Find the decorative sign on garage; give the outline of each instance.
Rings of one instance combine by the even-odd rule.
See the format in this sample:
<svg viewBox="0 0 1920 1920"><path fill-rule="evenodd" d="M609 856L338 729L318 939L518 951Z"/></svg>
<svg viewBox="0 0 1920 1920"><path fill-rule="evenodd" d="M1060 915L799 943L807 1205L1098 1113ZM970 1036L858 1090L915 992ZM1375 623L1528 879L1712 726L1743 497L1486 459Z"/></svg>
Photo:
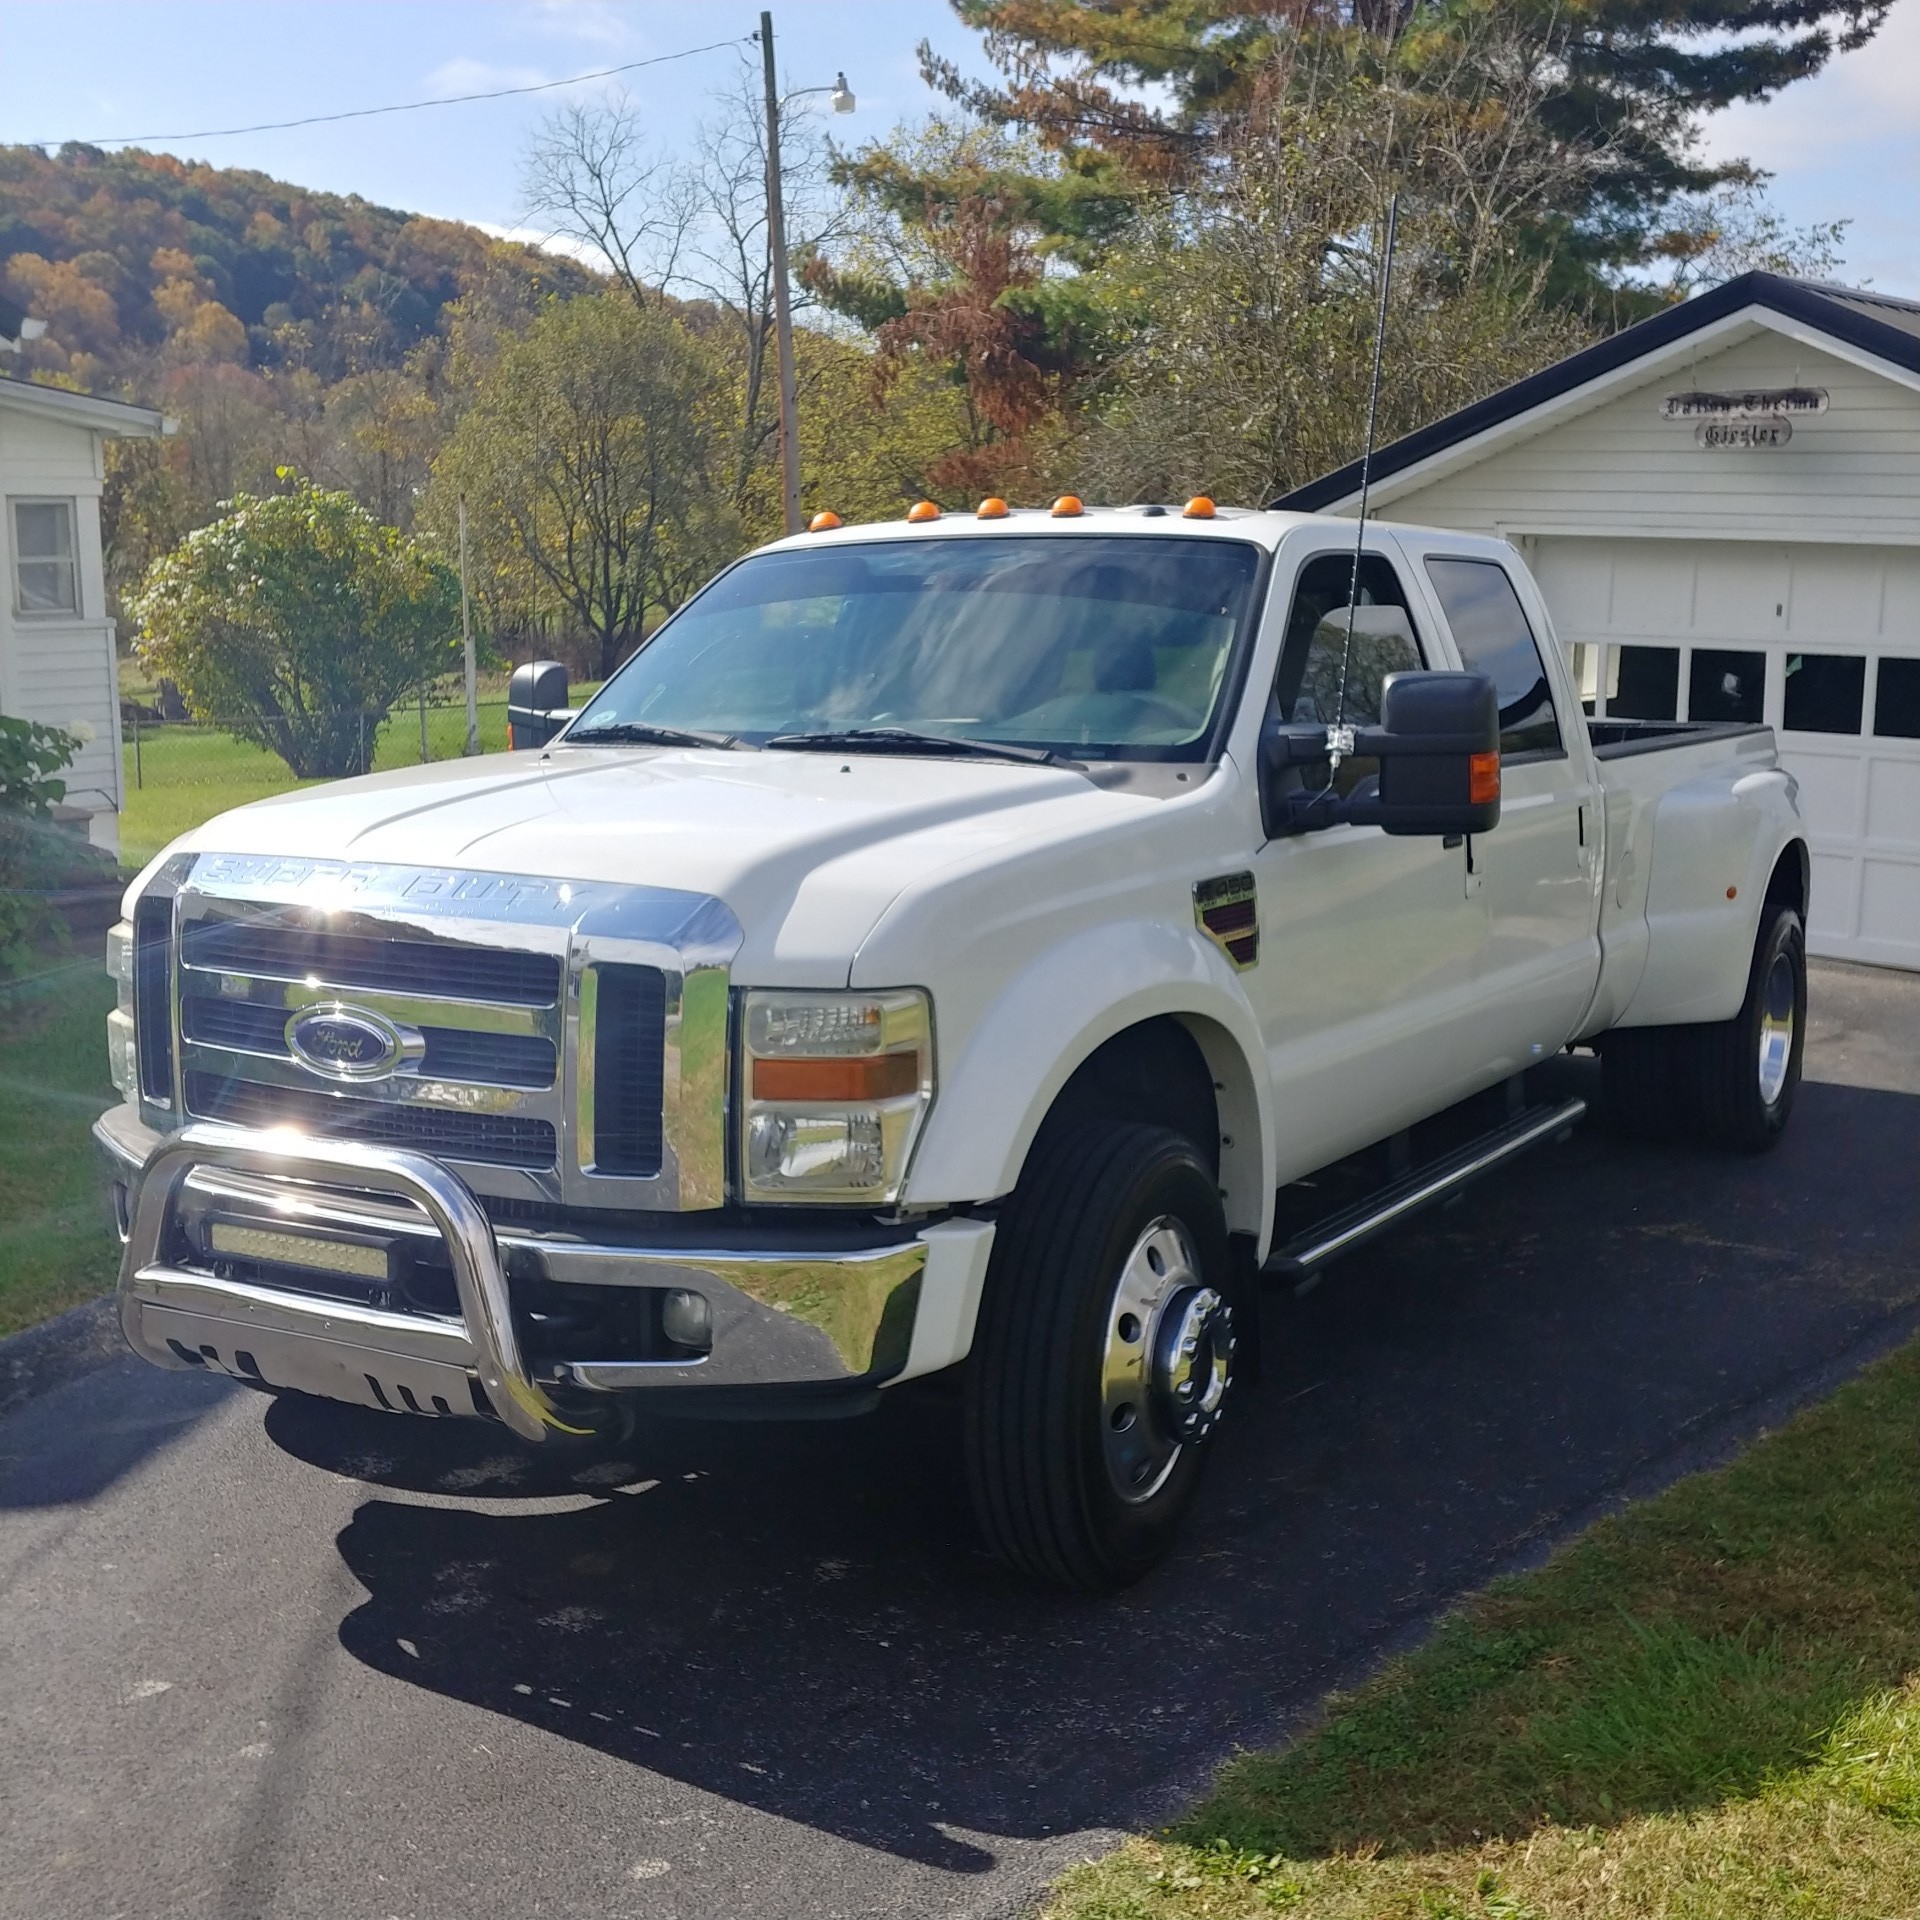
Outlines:
<svg viewBox="0 0 1920 1920"><path fill-rule="evenodd" d="M1829 396L1825 388L1790 387L1733 391L1690 391L1666 395L1660 408L1665 418L1676 420L1766 420L1823 414L1828 410Z"/></svg>
<svg viewBox="0 0 1920 1920"><path fill-rule="evenodd" d="M1792 439L1792 425L1784 417L1761 420L1706 420L1695 428L1696 443L1705 448L1758 450L1783 446Z"/></svg>

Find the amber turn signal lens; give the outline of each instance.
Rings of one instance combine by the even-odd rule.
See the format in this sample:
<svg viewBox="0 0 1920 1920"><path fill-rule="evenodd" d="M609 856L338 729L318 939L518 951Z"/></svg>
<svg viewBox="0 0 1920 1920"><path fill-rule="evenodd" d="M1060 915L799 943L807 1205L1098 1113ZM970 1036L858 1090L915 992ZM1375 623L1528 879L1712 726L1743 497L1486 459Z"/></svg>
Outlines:
<svg viewBox="0 0 1920 1920"><path fill-rule="evenodd" d="M815 1101L847 1104L888 1099L915 1093L919 1087L919 1060L913 1052L859 1057L755 1059L752 1063L753 1098L766 1101Z"/></svg>
<svg viewBox="0 0 1920 1920"><path fill-rule="evenodd" d="M821 532L839 528L843 524L840 517L829 509L815 514L810 520L808 530L812 532Z"/></svg>
<svg viewBox="0 0 1920 1920"><path fill-rule="evenodd" d="M1079 517L1084 511L1083 503L1077 496L1064 495L1057 498L1050 509L1053 517Z"/></svg>
<svg viewBox="0 0 1920 1920"><path fill-rule="evenodd" d="M981 501L976 511L976 517L982 519L995 519L1009 516L1009 507L1005 499L997 496L991 496Z"/></svg>
<svg viewBox="0 0 1920 1920"><path fill-rule="evenodd" d="M906 516L909 522L920 523L933 521L941 517L941 510L935 503L923 499L911 506Z"/></svg>
<svg viewBox="0 0 1920 1920"><path fill-rule="evenodd" d="M1501 794L1500 757L1498 751L1471 754L1469 764L1469 804L1477 806L1497 802Z"/></svg>
<svg viewBox="0 0 1920 1920"><path fill-rule="evenodd" d="M1202 495L1191 498L1183 510L1183 517L1197 519L1210 519L1216 516L1216 506L1212 498Z"/></svg>

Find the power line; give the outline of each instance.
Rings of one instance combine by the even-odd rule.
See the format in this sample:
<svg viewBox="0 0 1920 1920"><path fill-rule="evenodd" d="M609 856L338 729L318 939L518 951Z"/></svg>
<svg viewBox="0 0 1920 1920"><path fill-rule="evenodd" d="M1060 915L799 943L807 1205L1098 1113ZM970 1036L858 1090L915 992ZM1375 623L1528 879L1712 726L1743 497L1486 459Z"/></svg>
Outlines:
<svg viewBox="0 0 1920 1920"><path fill-rule="evenodd" d="M74 144L97 146L132 145L155 141L183 141L230 137L316 125L543 92L605 78L745 43L755 36L747 35L548 82L409 102L232 128L105 137L74 142L42 140L23 143L40 147Z"/></svg>

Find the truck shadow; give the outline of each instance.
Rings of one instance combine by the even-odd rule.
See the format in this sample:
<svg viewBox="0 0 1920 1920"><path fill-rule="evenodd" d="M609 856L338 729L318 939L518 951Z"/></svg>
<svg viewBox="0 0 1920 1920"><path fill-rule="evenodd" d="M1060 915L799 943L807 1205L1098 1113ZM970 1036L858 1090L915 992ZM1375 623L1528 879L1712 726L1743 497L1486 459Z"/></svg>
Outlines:
<svg viewBox="0 0 1920 1920"><path fill-rule="evenodd" d="M870 1420L767 1427L660 1422L607 1462L542 1456L477 1423L426 1424L287 1399L270 1408L267 1432L289 1453L386 1489L359 1506L338 1547L367 1597L340 1625L342 1645L371 1668L742 1804L952 1872L990 1869L994 1837L1030 1837L1152 1816L1166 1781L1198 1786L1236 1744L1265 1743L1438 1609L1612 1500L1663 1483L1776 1416L1783 1396L1920 1318L1920 1097L1809 1083L1800 1121L1779 1153L1760 1161L1615 1145L1592 1128L1393 1238L1307 1295L1269 1301L1266 1384L1229 1425L1184 1552L1134 1591L1099 1601L1025 1587L982 1552L966 1512L948 1405L902 1393Z"/></svg>

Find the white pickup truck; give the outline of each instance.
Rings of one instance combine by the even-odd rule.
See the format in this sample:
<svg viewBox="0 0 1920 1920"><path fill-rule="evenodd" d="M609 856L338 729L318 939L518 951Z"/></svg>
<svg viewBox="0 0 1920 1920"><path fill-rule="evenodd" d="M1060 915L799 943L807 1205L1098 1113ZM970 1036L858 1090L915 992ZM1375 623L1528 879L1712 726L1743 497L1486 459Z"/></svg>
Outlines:
<svg viewBox="0 0 1920 1920"><path fill-rule="evenodd" d="M808 532L741 559L681 610L544 746L298 791L226 814L177 842L133 883L112 940L115 1106L98 1123L122 1235L125 1334L150 1361L397 1411L495 1419L530 1442L621 1433L638 1411L783 1415L864 1409L895 1384L953 1368L969 1479L987 1538L1036 1577L1094 1588L1135 1578L1167 1549L1252 1348L1253 1294L1262 1271L1300 1278L1579 1116L1578 1098L1526 1103L1527 1068L1574 1045L1599 1049L1604 1102L1623 1123L1765 1149L1788 1119L1805 1031L1806 836L1765 728L1588 723L1534 581L1499 540L1210 505L1083 510L1072 502Z"/></svg>

